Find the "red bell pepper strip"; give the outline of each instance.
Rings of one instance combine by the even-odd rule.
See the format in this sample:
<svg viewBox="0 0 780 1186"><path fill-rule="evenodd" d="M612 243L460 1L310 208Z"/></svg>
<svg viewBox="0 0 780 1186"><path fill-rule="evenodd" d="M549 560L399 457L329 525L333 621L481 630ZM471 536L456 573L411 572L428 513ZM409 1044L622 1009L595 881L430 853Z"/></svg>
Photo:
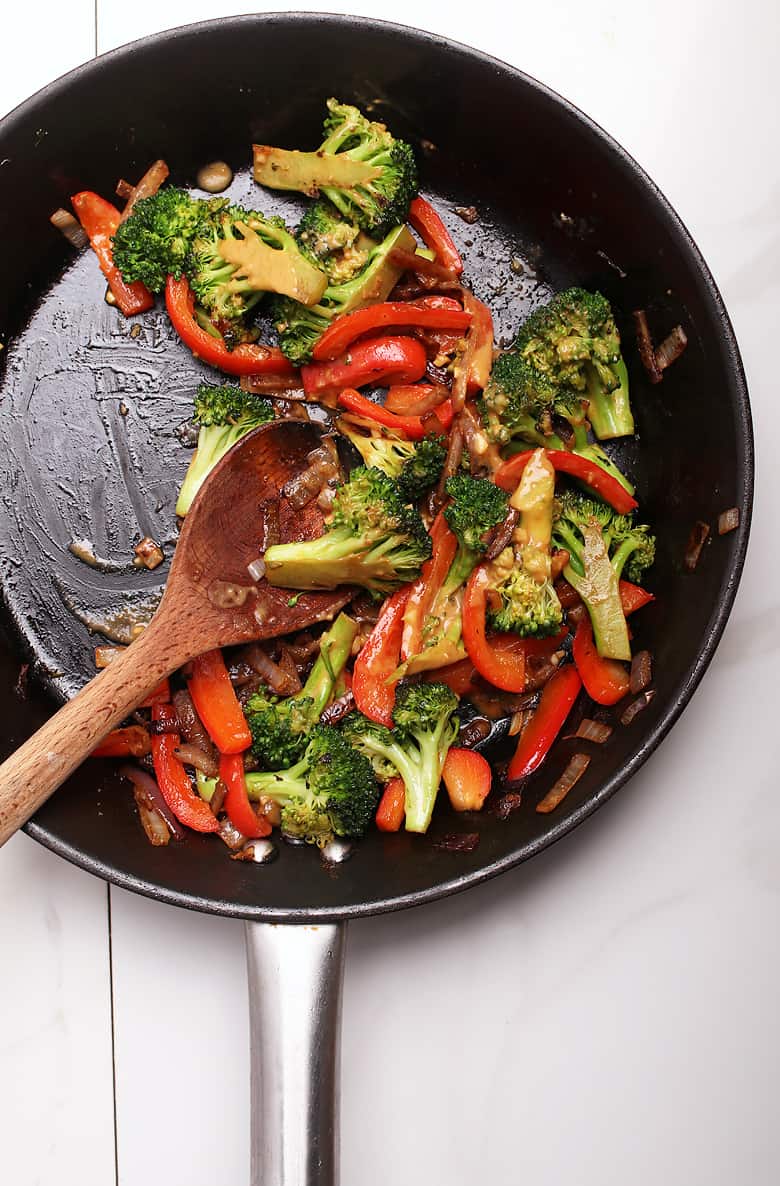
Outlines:
<svg viewBox="0 0 780 1186"><path fill-rule="evenodd" d="M400 650L403 626L403 615L409 587L401 587L385 601L378 620L354 662L352 691L358 710L375 722L392 729L396 679L392 679L400 663Z"/></svg>
<svg viewBox="0 0 780 1186"><path fill-rule="evenodd" d="M437 260L458 276L463 270L463 262L455 245L441 218L431 204L418 195L411 203L409 210L409 222L422 238L426 246L435 253Z"/></svg>
<svg viewBox="0 0 780 1186"><path fill-rule="evenodd" d="M468 291L464 291L464 307L473 315L469 338L474 340L471 344L469 372L467 382L467 395L472 396L483 390L487 386L493 362L494 329L492 316L488 307Z"/></svg>
<svg viewBox="0 0 780 1186"><path fill-rule="evenodd" d="M395 328L465 331L471 325L472 315L461 308L453 309L449 307L433 306L419 302L388 301L358 309L335 319L319 338L312 349L312 354L315 361L335 360L346 351L352 343L370 333Z"/></svg>
<svg viewBox="0 0 780 1186"><path fill-rule="evenodd" d="M467 652L478 673L490 683L502 690L515 693L522 692L525 686L525 650L506 652L492 646L486 635L486 615L489 578L484 565L479 565L472 573L467 583L464 596L462 614L462 636Z"/></svg>
<svg viewBox="0 0 780 1186"><path fill-rule="evenodd" d="M389 411L348 386L338 393L338 404L356 415L373 421L411 440L419 440L428 435L436 435L448 429L453 419L451 403L448 399L424 416L402 416Z"/></svg>
<svg viewBox="0 0 780 1186"><path fill-rule="evenodd" d="M247 839L256 839L269 835L273 829L266 818L258 815L250 802L247 791L243 760L240 754L221 754L219 768L219 777L226 787L224 807L230 821Z"/></svg>
<svg viewBox="0 0 780 1186"><path fill-rule="evenodd" d="M443 584L458 548L457 538L449 527L443 513L439 511L429 531L432 543L432 556L423 564L420 575L409 587L405 610L401 646L401 660L405 661L423 650L423 628L437 595Z"/></svg>
<svg viewBox="0 0 780 1186"><path fill-rule="evenodd" d="M626 617L655 600L654 595L640 586L622 579L619 582L619 590L623 612Z"/></svg>
<svg viewBox="0 0 780 1186"><path fill-rule="evenodd" d="M452 806L455 811L480 811L491 788L492 778L492 768L484 757L475 751L464 748L451 748L448 752L442 771L442 777Z"/></svg>
<svg viewBox="0 0 780 1186"><path fill-rule="evenodd" d="M400 830L405 816L405 799L406 793L404 781L399 777L394 777L386 785L376 812L375 820L379 830L385 832L396 832Z"/></svg>
<svg viewBox="0 0 780 1186"><path fill-rule="evenodd" d="M568 628L564 626L556 635L540 638L523 638L511 633L491 635L488 640L491 649L501 655L505 655L514 662L518 662L518 655L523 662L530 656L548 657L558 650L569 633ZM470 657L440 668L427 670L422 677L425 682L444 682L461 698L469 698L471 692L478 689L479 685L475 682L479 674Z"/></svg>
<svg viewBox="0 0 780 1186"><path fill-rule="evenodd" d="M111 241L120 223L120 213L113 205L92 191L82 191L73 196L71 201L78 220L87 235L118 306L125 316L141 313L153 307L155 298L141 282L127 283L114 263Z"/></svg>
<svg viewBox="0 0 780 1186"><path fill-rule="evenodd" d="M170 319L177 334L194 355L210 366L232 375L259 375L276 374L286 378L296 373L294 368L278 348L255 344L242 344L229 351L222 338L213 336L197 323L194 313L195 297L185 276L177 279L169 275L166 284L166 305Z"/></svg>
<svg viewBox="0 0 780 1186"><path fill-rule="evenodd" d="M92 752L91 757L123 757L127 756L140 757L148 755L151 751L150 735L144 727L139 725L132 725L116 729L109 733L103 740Z"/></svg>
<svg viewBox="0 0 780 1186"><path fill-rule="evenodd" d="M582 481L619 513L626 514L637 508L637 502L614 477L594 462L582 457L578 454L565 450L545 450L545 454L557 472L565 473ZM533 456L534 450L528 450L514 455L500 466L495 475L495 483L507 491L515 491L528 460Z"/></svg>
<svg viewBox="0 0 780 1186"><path fill-rule="evenodd" d="M476 681L478 674L471 658L466 658L441 668L431 669L424 672L422 678L424 682L444 683L460 698L470 698L471 693L478 688Z"/></svg>
<svg viewBox="0 0 780 1186"><path fill-rule="evenodd" d="M345 388L356 388L367 385L386 386L416 382L425 374L427 358L423 344L414 338L402 336L383 336L361 340L356 343L341 357L331 361L311 363L300 368L304 392L309 399L317 399L337 395Z"/></svg>
<svg viewBox="0 0 780 1186"><path fill-rule="evenodd" d="M169 703L171 699L170 679L166 678L157 685L157 687L140 703L139 707L144 708L151 707L157 703Z"/></svg>
<svg viewBox="0 0 780 1186"><path fill-rule="evenodd" d="M155 775L162 794L169 808L181 823L199 832L215 832L218 827L218 822L206 802L197 795L181 761L174 755L180 744L180 736L176 730L178 723L176 712L171 704L159 704L152 707L152 723L163 731L157 733L153 731L151 741L152 753Z"/></svg>
<svg viewBox="0 0 780 1186"><path fill-rule="evenodd" d="M629 673L625 665L618 661L604 658L599 655L594 642L592 625L589 617L585 617L578 625L575 634L572 653L577 670L587 693L596 703L606 706L615 704L629 692Z"/></svg>
<svg viewBox="0 0 780 1186"><path fill-rule="evenodd" d="M221 650L215 649L200 656L192 662L192 672L188 682L188 688L196 710L212 740L222 754L238 754L250 747L252 739L249 727L230 680Z"/></svg>
<svg viewBox="0 0 780 1186"><path fill-rule="evenodd" d="M520 737L517 748L507 770L508 781L516 781L529 775L541 765L560 731L582 687L582 683L576 668L570 663L558 668L545 685L537 708Z"/></svg>

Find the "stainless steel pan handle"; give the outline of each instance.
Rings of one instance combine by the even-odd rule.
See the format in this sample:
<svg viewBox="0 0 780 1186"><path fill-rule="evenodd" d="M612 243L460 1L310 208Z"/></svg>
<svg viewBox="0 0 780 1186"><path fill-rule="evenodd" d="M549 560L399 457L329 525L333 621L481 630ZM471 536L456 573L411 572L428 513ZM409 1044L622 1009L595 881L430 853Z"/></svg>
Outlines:
<svg viewBox="0 0 780 1186"><path fill-rule="evenodd" d="M246 936L249 988L251 1060L251 1186L338 1186L339 1170L338 1128L341 1007L346 924L298 925L246 923Z"/></svg>

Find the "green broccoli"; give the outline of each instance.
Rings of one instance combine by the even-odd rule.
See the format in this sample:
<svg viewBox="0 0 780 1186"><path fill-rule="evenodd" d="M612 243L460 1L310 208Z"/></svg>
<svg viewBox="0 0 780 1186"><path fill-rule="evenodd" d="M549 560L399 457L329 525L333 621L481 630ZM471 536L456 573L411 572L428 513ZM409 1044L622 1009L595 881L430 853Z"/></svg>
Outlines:
<svg viewBox="0 0 780 1186"><path fill-rule="evenodd" d="M246 774L247 792L251 798L271 798L281 805L281 828L286 834L322 847L335 836L363 837L368 828L378 803L379 789L370 760L352 747L336 728L314 724L309 733L305 752L301 760L289 768L275 772L251 773Z"/></svg>
<svg viewBox="0 0 780 1186"><path fill-rule="evenodd" d="M347 283L363 270L367 262L369 252L376 244L365 235L357 225L344 219L338 211L327 200L321 199L308 205L296 232L296 239L301 249L317 267L325 272L331 285Z"/></svg>
<svg viewBox="0 0 780 1186"><path fill-rule="evenodd" d="M327 103L328 113L324 125L324 141L316 152L293 151L254 145L254 176L256 181L271 188L297 191L315 197L321 194L330 201L343 216L372 235L383 237L392 226L406 221L410 202L417 192L417 171L413 151L405 142L395 139L383 124L370 121L355 107L330 99Z"/></svg>
<svg viewBox="0 0 780 1186"><path fill-rule="evenodd" d="M457 537L461 547L474 556L471 568L486 548L485 535L506 517L508 497L506 493L487 478L475 478L463 473L459 473L448 479L446 489L453 501L447 507L444 512L448 524Z"/></svg>
<svg viewBox="0 0 780 1186"><path fill-rule="evenodd" d="M502 353L495 361L480 406L483 422L489 438L499 445L510 445L509 452L529 445L551 449L563 449L567 446L555 430L554 418L567 421L573 433L573 451L599 465L614 477L632 494L634 487L599 445L589 441L585 415L587 404L581 393L571 387L561 385L551 373L539 370L520 352L513 350Z"/></svg>
<svg viewBox="0 0 780 1186"><path fill-rule="evenodd" d="M186 271L197 301L215 325L222 330L225 324L242 327L242 320L265 292L279 293L298 300L304 305L315 305L325 293L327 279L323 271L304 255L282 220L276 217L268 218L237 206L231 206L221 210L204 222L192 244L186 263Z"/></svg>
<svg viewBox="0 0 780 1186"><path fill-rule="evenodd" d="M113 260L127 282L142 281L152 292L160 292L165 286L167 274L171 274L178 279L182 274L191 245L208 220L227 205L226 199L217 198L209 200L194 199L184 190L174 187L163 187L156 193L137 202L127 220L120 224L113 238Z"/></svg>
<svg viewBox="0 0 780 1186"><path fill-rule="evenodd" d="M630 644L619 592L619 580L623 571L636 582L654 561L655 541L648 526L635 524L632 516L618 515L606 504L572 489L560 491L556 499L553 536L556 545L569 553L570 560L563 573L584 601L592 621L594 637L599 654L608 658L627 660L631 658Z"/></svg>
<svg viewBox="0 0 780 1186"><path fill-rule="evenodd" d="M403 270L388 258L394 247L415 251L415 241L405 224L392 228L383 241L370 247L364 267L348 281L329 284L318 303L309 307L289 298L280 298L272 303L271 311L279 336L279 343L283 352L294 365L299 366L311 361L314 344L335 318L364 306L384 301L397 283Z"/></svg>
<svg viewBox="0 0 780 1186"><path fill-rule="evenodd" d="M439 479L446 455L443 437L426 437L417 442L395 435L389 430L365 430L351 423L349 419L343 417L339 422L339 430L354 446L360 454L366 467L379 469L394 480L400 496L405 502L414 503L431 489Z"/></svg>
<svg viewBox="0 0 780 1186"><path fill-rule="evenodd" d="M559 389L571 389L587 400L588 418L598 440L634 434L634 424L629 398L627 372L621 355L620 338L609 303L599 292L591 293L576 286L558 294L546 305L534 311L521 328L513 347L537 371L547 376Z"/></svg>
<svg viewBox="0 0 780 1186"><path fill-rule="evenodd" d="M175 509L177 515L183 516L187 514L198 491L210 472L235 443L253 429L274 419L274 410L271 402L233 386L212 386L201 384L195 397L194 419L200 426L197 445L180 490Z"/></svg>
<svg viewBox="0 0 780 1186"><path fill-rule="evenodd" d="M458 721L454 714L458 701L454 693L443 683L420 684L402 684L398 689L393 716L394 727L392 731L357 713L349 714L342 726L345 738L372 762L380 779L399 774L405 785L406 831L424 833L429 826L447 754L457 737Z"/></svg>
<svg viewBox="0 0 780 1186"><path fill-rule="evenodd" d="M309 729L319 721L320 715L331 699L337 682L350 656L352 644L357 633L357 624L343 612L321 637L319 655L302 689L294 696L282 700L263 689L249 699L245 710L252 737L252 754L264 769L281 769L301 759L307 744Z"/></svg>
<svg viewBox="0 0 780 1186"><path fill-rule="evenodd" d="M300 590L331 589L343 584L360 585L374 594L383 596L402 584L417 577L421 567L431 554L431 541L419 514L404 503L392 480L378 469L358 467L336 491L324 534L318 539L274 545L265 552L266 578L270 584Z"/></svg>
<svg viewBox="0 0 780 1186"><path fill-rule="evenodd" d="M520 513L510 544L487 566L489 585L487 620L497 629L504 632L514 632L522 636L542 636L556 633L562 625L562 609L552 584L550 548L553 516L555 476L552 466L541 448L528 460L517 488L510 500L510 506Z"/></svg>

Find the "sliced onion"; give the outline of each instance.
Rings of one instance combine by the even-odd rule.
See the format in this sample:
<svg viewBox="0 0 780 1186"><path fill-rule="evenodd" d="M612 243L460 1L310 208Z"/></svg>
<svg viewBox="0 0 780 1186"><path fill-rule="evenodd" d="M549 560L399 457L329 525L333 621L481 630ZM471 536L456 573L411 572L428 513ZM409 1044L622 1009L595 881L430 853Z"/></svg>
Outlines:
<svg viewBox="0 0 780 1186"><path fill-rule="evenodd" d="M132 194L135 187L124 178L120 178L115 187L115 192L118 197L126 201Z"/></svg>
<svg viewBox="0 0 780 1186"><path fill-rule="evenodd" d="M620 718L620 723L625 726L631 724L635 717L647 707L655 695L654 689L648 689L643 692L633 701L626 708Z"/></svg>
<svg viewBox="0 0 780 1186"><path fill-rule="evenodd" d="M227 793L227 786L222 779L217 778L213 793L209 802L210 809L215 817L218 817L222 809Z"/></svg>
<svg viewBox="0 0 780 1186"><path fill-rule="evenodd" d="M169 170L165 161L159 159L151 165L131 192L120 218L120 224L128 218L137 202L156 193L169 176Z"/></svg>
<svg viewBox="0 0 780 1186"><path fill-rule="evenodd" d="M684 563L687 570L692 572L696 569L704 546L710 534L710 525L702 521L696 521L689 536L684 559Z"/></svg>
<svg viewBox="0 0 780 1186"><path fill-rule="evenodd" d="M633 656L630 671L630 692L635 695L647 688L652 679L652 658L650 652L643 649Z"/></svg>
<svg viewBox="0 0 780 1186"><path fill-rule="evenodd" d="M134 785L134 795L140 820L148 839L153 846L163 846L168 844L170 839L170 832L165 821L155 807L150 805L144 792Z"/></svg>
<svg viewBox="0 0 780 1186"><path fill-rule="evenodd" d="M127 763L119 767L118 773L132 782L134 787L143 794L148 805L154 808L164 821L172 837L177 840L184 840L185 833L182 827L166 803L155 779L138 767Z"/></svg>
<svg viewBox="0 0 780 1186"><path fill-rule="evenodd" d="M60 207L50 217L50 223L58 229L75 249L80 250L88 245L88 236L72 213Z"/></svg>
<svg viewBox="0 0 780 1186"><path fill-rule="evenodd" d="M497 817L502 820L507 820L513 812L522 806L522 793L515 791L507 793L500 797L494 810Z"/></svg>
<svg viewBox="0 0 780 1186"><path fill-rule="evenodd" d="M266 567L263 559L258 557L247 566L248 572L253 581L258 582L265 576Z"/></svg>
<svg viewBox="0 0 780 1186"><path fill-rule="evenodd" d="M254 643L246 647L242 653L244 658L276 695L284 696L293 694L294 690L289 691L291 684L290 676L280 665L273 661L260 643Z"/></svg>
<svg viewBox="0 0 780 1186"><path fill-rule="evenodd" d="M458 746L464 748L472 748L479 744L489 736L491 729L490 721L486 718L477 716L472 718L467 724L461 727L458 736Z"/></svg>
<svg viewBox="0 0 780 1186"><path fill-rule="evenodd" d="M511 717L508 732L509 737L519 736L532 716L532 711L528 709L513 712Z"/></svg>
<svg viewBox="0 0 780 1186"><path fill-rule="evenodd" d="M284 392L287 399L297 398L302 402L305 398L300 377L297 371L292 374L277 374L269 373L257 375L241 376L239 383L242 390L258 394L271 395ZM292 393L301 393L294 397Z"/></svg>
<svg viewBox="0 0 780 1186"><path fill-rule="evenodd" d="M419 385L407 385L389 389L384 405L387 410L400 415L423 415L432 411L443 403L450 395L449 389L445 385L428 383Z"/></svg>
<svg viewBox="0 0 780 1186"><path fill-rule="evenodd" d="M512 506L508 505L504 521L494 529L483 558L485 562L494 561L510 543L519 518L519 512Z"/></svg>
<svg viewBox="0 0 780 1186"><path fill-rule="evenodd" d="M655 350L654 355L656 366L661 373L680 357L686 348L688 343L687 335L681 325L677 325Z"/></svg>
<svg viewBox="0 0 780 1186"><path fill-rule="evenodd" d="M595 720L588 718L583 718L580 723L573 737L598 744L604 744L609 738L613 730L612 726L604 722Z"/></svg>
<svg viewBox="0 0 780 1186"><path fill-rule="evenodd" d="M178 724L177 730L184 738L185 742L195 747L212 758L217 763L217 751L195 708L194 704L188 690L180 689L173 693L173 703L176 711Z"/></svg>
<svg viewBox="0 0 780 1186"><path fill-rule="evenodd" d="M720 514L718 520L718 534L723 535L735 530L739 527L740 519L740 512L738 507L732 507Z"/></svg>
<svg viewBox="0 0 780 1186"><path fill-rule="evenodd" d="M235 852L242 848L247 841L247 839L232 823L229 819L225 818L220 821L217 831L219 836L230 850Z"/></svg>
<svg viewBox="0 0 780 1186"><path fill-rule="evenodd" d="M467 207L458 206L453 208L455 214L469 225L473 225L479 221L479 214L477 208L472 205Z"/></svg>
<svg viewBox="0 0 780 1186"><path fill-rule="evenodd" d="M182 762L199 770L209 778L214 778L218 776L219 768L218 763L215 758L197 745L186 743L180 745L174 754Z"/></svg>
<svg viewBox="0 0 780 1186"><path fill-rule="evenodd" d="M633 311L638 350L642 363L652 383L659 383L662 379L662 373L657 364L653 345L645 310L641 309Z"/></svg>
<svg viewBox="0 0 780 1186"><path fill-rule="evenodd" d="M576 753L572 757L561 775L553 786L536 806L537 813L547 814L556 809L571 790L586 770L590 762L590 756L583 753Z"/></svg>

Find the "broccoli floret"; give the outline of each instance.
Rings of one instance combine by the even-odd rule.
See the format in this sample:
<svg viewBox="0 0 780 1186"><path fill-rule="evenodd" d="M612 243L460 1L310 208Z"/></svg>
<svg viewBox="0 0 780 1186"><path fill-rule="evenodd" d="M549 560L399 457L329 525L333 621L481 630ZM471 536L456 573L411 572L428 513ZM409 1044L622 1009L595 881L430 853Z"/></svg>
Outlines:
<svg viewBox="0 0 780 1186"><path fill-rule="evenodd" d="M393 480L379 470L358 467L336 491L324 534L318 539L274 545L265 552L266 578L270 584L300 590L331 589L343 584L359 585L378 596L383 596L418 576L421 566L431 555L431 542L420 515L403 501Z"/></svg>
<svg viewBox="0 0 780 1186"><path fill-rule="evenodd" d="M506 515L508 495L487 478L475 478L463 473L459 473L448 479L446 489L453 501L445 509L445 517L461 546L473 554L474 559L485 551L486 545L485 535L494 527L503 521Z"/></svg>
<svg viewBox="0 0 780 1186"><path fill-rule="evenodd" d="M210 386L201 384L195 399L194 419L200 426L197 445L186 474L176 504L176 514L182 516L187 514L198 491L210 472L235 443L253 429L274 419L274 410L271 402L233 386Z"/></svg>
<svg viewBox="0 0 780 1186"><path fill-rule="evenodd" d="M458 702L453 692L443 683L402 684L397 692L392 731L357 713L350 714L343 725L344 734L350 744L371 760L380 777L399 774L405 785L406 830L421 833L426 831L429 825L440 783L442 770L449 749L455 742L458 731L458 720L453 716Z"/></svg>
<svg viewBox="0 0 780 1186"><path fill-rule="evenodd" d="M620 338L609 303L599 292L591 293L575 287L558 294L546 305L533 312L518 333L514 349L538 371L547 376L559 387L574 390L588 400L588 417L598 440L634 434L634 424L629 401L627 372L621 355Z"/></svg>
<svg viewBox="0 0 780 1186"><path fill-rule="evenodd" d="M311 730L303 758L292 767L276 772L248 773L246 777L247 791L252 798L271 798L281 805L281 828L288 834L322 847L335 835L359 838L365 834L377 806L379 789L370 761L350 745L337 729L316 724Z"/></svg>
<svg viewBox="0 0 780 1186"><path fill-rule="evenodd" d="M364 431L343 418L339 423L339 431L350 440L360 454L366 467L379 469L395 480L399 494L405 502L414 503L431 489L439 479L446 455L443 437L426 437L416 443L386 431Z"/></svg>
<svg viewBox="0 0 780 1186"><path fill-rule="evenodd" d="M542 636L556 633L562 624L562 610L551 581L551 558L550 554L555 482L555 473L543 450L539 448L527 462L517 488L510 499L510 506L520 513L511 543L487 566L489 586L487 619L497 630L514 632L522 636Z"/></svg>
<svg viewBox="0 0 780 1186"><path fill-rule="evenodd" d="M272 303L271 311L279 336L280 347L288 359L297 367L311 361L313 347L320 336L335 318L366 305L384 301L400 278L402 270L387 258L394 247L415 251L415 240L406 226L399 225L391 230L382 242L370 247L363 269L347 282L329 284L318 303L309 307L289 298L280 298Z"/></svg>
<svg viewBox="0 0 780 1186"><path fill-rule="evenodd" d="M315 197L320 194L327 198L344 217L373 235L384 236L392 226L406 221L410 202L417 192L417 171L413 151L407 143L395 139L383 124L370 121L355 107L328 99L328 113L324 125L324 141L316 152L304 152L254 146L254 180L272 188L299 191Z"/></svg>
<svg viewBox="0 0 780 1186"><path fill-rule="evenodd" d="M265 292L280 293L308 305L315 304L323 295L328 281L324 273L302 253L294 238L279 217L267 218L237 206L231 206L218 212L205 222L192 244L186 265L187 274L197 301L216 325L221 328L227 323L240 323Z"/></svg>
<svg viewBox="0 0 780 1186"><path fill-rule="evenodd" d="M192 243L210 217L226 206L226 199L201 200L192 198L185 190L174 187L163 187L155 194L137 202L127 220L119 226L113 239L113 260L127 282L142 281L153 293L164 289L167 275L181 276Z"/></svg>
<svg viewBox="0 0 780 1186"><path fill-rule="evenodd" d="M331 285L347 283L365 267L374 242L363 234L357 225L344 219L338 211L327 200L321 199L309 204L297 229L296 238L302 250L326 274Z"/></svg>
<svg viewBox="0 0 780 1186"><path fill-rule="evenodd" d="M594 637L599 654L607 658L630 659L631 651L618 583L623 570L636 582L654 561L655 541L648 526L635 524L633 516L617 515L607 504L571 489L560 492L556 499L553 534L556 544L568 552L570 559L563 574L583 598L592 621Z"/></svg>
<svg viewBox="0 0 780 1186"><path fill-rule="evenodd" d="M247 719L252 735L252 754L264 769L272 770L286 768L301 758L307 745L309 729L319 721L321 714L333 695L336 684L346 665L357 630L357 624L343 612L321 637L319 655L301 691L292 697L282 699L262 690L251 697L246 706Z"/></svg>

